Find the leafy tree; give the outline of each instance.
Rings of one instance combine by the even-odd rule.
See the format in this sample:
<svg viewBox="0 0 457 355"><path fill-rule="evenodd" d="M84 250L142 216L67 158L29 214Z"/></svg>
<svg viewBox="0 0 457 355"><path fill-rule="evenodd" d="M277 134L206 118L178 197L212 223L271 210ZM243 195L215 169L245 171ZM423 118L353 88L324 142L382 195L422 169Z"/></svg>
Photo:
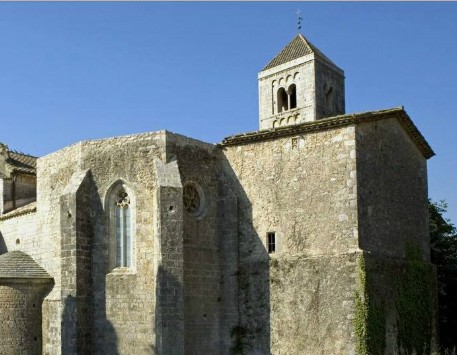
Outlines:
<svg viewBox="0 0 457 355"><path fill-rule="evenodd" d="M443 215L447 209L447 205L444 201L436 202L429 201L430 234L431 242L431 260L437 266L438 282L439 323L440 339L441 347L449 349L457 347L457 242L457 230L450 220L444 218Z"/></svg>

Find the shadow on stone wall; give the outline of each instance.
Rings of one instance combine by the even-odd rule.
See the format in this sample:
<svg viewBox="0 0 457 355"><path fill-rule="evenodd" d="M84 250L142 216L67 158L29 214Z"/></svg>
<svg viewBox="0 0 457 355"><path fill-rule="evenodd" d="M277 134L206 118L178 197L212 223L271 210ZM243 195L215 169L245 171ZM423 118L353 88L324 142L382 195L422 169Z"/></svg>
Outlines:
<svg viewBox="0 0 457 355"><path fill-rule="evenodd" d="M91 214L93 217L93 240L91 249L92 253L92 304L93 308L92 319L92 341L94 354L108 354L119 355L118 344L118 337L115 329L112 323L108 320L106 310L107 293L106 290L106 276L109 271L109 243L106 228L108 216L106 216L96 183L92 179L92 187Z"/></svg>
<svg viewBox="0 0 457 355"><path fill-rule="evenodd" d="M2 234L0 231L0 255L6 253L8 251Z"/></svg>
<svg viewBox="0 0 457 355"><path fill-rule="evenodd" d="M62 330L62 352L69 351L67 350L77 348L77 345L73 343L77 338L77 334L70 334L77 329L73 325L77 322L76 307L77 302L76 297L69 295L64 300L64 306L62 314L62 320L61 324Z"/></svg>
<svg viewBox="0 0 457 355"><path fill-rule="evenodd" d="M184 323L183 314L182 285L164 266L159 266L156 277L156 296L155 319L155 345L151 343L151 349L153 354L184 354Z"/></svg>
<svg viewBox="0 0 457 355"><path fill-rule="evenodd" d="M252 204L237 177L225 155L220 154L222 169L220 180L222 190L225 183L236 193L238 204L238 225L233 227L238 229L238 268L236 275L238 282L239 325L231 330L232 342L232 353L239 354L270 354L270 289L269 256L261 239L267 236L259 236L253 225Z"/></svg>
<svg viewBox="0 0 457 355"><path fill-rule="evenodd" d="M70 326L77 322L76 316L77 312L77 301L76 297L69 295L64 299L64 308L62 314L62 339L78 339L82 335L74 334L69 334L69 332L76 330L76 332L84 332L84 329L80 329L79 327L74 327ZM102 354L119 355L117 348L117 338L115 330L111 323L105 318L102 322L98 322L99 327L103 330L104 335L101 342L102 346L94 349L94 354ZM78 344L65 343L63 341L62 348L63 353L69 353L64 349L77 349L77 353L80 353L81 349L76 345Z"/></svg>
<svg viewBox="0 0 457 355"><path fill-rule="evenodd" d="M62 300L63 304L62 323L62 353L87 353L118 354L118 339L114 328L106 315L106 275L108 268L108 243L105 231L105 215L98 188L90 171L84 173L80 172L73 176L72 180L65 193L60 198L61 211L62 257L61 261L62 269Z"/></svg>

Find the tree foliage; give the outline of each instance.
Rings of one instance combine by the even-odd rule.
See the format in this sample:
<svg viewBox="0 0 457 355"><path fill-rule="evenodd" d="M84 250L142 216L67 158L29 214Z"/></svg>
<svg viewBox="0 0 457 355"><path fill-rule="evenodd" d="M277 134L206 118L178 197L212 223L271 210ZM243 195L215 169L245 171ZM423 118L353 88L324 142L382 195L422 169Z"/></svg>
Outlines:
<svg viewBox="0 0 457 355"><path fill-rule="evenodd" d="M457 334L457 234L457 230L450 220L444 218L443 215L447 209L447 205L444 201L436 202L429 201L430 234L431 250L431 260L437 267L439 296L438 294L439 312L439 319L440 343L443 348L453 348L457 346L457 339L454 334Z"/></svg>

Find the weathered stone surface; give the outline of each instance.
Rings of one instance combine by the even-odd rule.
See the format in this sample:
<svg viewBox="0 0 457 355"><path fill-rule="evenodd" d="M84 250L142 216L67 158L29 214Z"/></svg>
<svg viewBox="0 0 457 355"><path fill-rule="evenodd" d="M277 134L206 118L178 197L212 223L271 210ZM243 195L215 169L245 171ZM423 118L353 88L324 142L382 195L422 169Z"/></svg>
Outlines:
<svg viewBox="0 0 457 355"><path fill-rule="evenodd" d="M357 128L356 142L358 199L359 229L359 244L361 249L377 252L394 257L404 257L408 246L418 246L422 252L424 260L430 260L430 247L428 231L427 176L426 160L417 148L411 139L394 118L367 124L360 124Z"/></svg>
<svg viewBox="0 0 457 355"><path fill-rule="evenodd" d="M52 285L52 279L46 271L41 267L28 255L20 251L11 251L0 256L0 353L5 354L40 354L42 345L42 320L41 310L44 294L49 291Z"/></svg>
<svg viewBox="0 0 457 355"><path fill-rule="evenodd" d="M402 108L323 118L344 112L344 74L314 47L308 44L311 52L295 58L292 51L259 75L261 128L265 129L227 138L217 146L165 131L77 143L37 160L37 202L0 215L0 262L7 252L27 253L55 281L51 291L39 290L31 280L18 287L0 281L0 313L6 320L0 333L0 353L89 354L352 354L368 348L368 353L411 353L419 345L404 335L405 319L411 316L400 304L416 295L397 285L411 285L411 270L420 271L422 295L428 295L423 318L412 318L416 325L423 319L425 340L431 350L435 339L433 295L437 292L429 256L427 209L426 159L435 154ZM271 88L295 84L300 121L289 121L289 111L270 115L275 104ZM12 189L0 179L0 194L5 197ZM329 86L335 88L333 101L325 101ZM287 127L272 128L275 119ZM41 342L41 350L30 350L32 345ZM27 328L34 337L22 337Z"/></svg>
<svg viewBox="0 0 457 355"><path fill-rule="evenodd" d="M339 68L324 55L302 35L298 34L258 75L259 99L259 130L288 126L316 120L326 117L336 116L345 112L344 80L344 72Z"/></svg>

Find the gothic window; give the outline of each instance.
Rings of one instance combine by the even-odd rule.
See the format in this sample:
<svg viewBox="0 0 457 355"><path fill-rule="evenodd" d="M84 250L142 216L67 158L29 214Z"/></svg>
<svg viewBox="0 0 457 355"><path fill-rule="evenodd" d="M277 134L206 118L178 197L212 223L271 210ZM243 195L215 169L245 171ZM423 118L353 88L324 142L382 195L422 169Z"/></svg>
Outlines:
<svg viewBox="0 0 457 355"><path fill-rule="evenodd" d="M288 96L284 88L280 87L277 93L277 97L278 113L289 110L288 109Z"/></svg>
<svg viewBox="0 0 457 355"><path fill-rule="evenodd" d="M130 207L130 201L129 197L127 193L123 188L118 192L115 206L116 212L116 267L127 267L131 266L131 230Z"/></svg>
<svg viewBox="0 0 457 355"><path fill-rule="evenodd" d="M297 107L296 87L296 85L295 84L291 84L288 89L288 93L290 100L290 109L293 109Z"/></svg>
<svg viewBox="0 0 457 355"><path fill-rule="evenodd" d="M134 220L134 199L131 191L121 180L112 186L107 194L106 207L108 218L108 236L109 258L109 270L122 267L127 268L133 267L133 245L134 237L133 232Z"/></svg>

